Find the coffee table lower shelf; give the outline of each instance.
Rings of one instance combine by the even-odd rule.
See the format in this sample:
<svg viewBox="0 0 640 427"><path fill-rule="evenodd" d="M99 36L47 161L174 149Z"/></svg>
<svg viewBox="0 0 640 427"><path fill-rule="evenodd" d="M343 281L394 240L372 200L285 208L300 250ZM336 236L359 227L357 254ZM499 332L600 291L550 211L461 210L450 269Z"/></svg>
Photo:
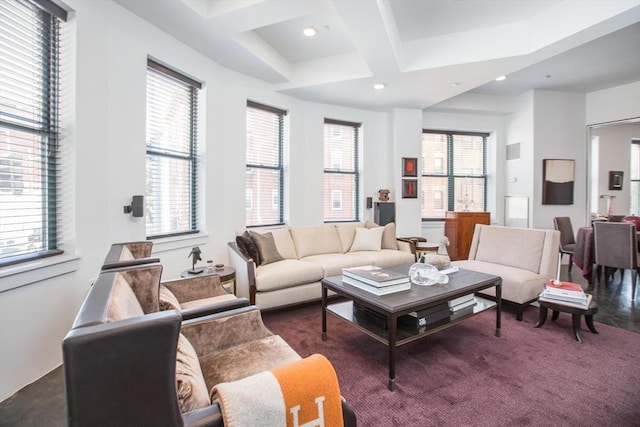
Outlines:
<svg viewBox="0 0 640 427"><path fill-rule="evenodd" d="M469 312L462 316L458 317L453 316L448 319L420 328L412 327L408 325L397 325L397 334L396 347L416 340L449 327L481 312L496 306L497 302L475 295L476 304L473 308L473 312ZM328 313L347 321L360 330L385 345L389 345L388 336L388 329L379 323L384 319L380 318L380 322L360 316L354 315L353 301L350 300L341 302L329 304L326 309Z"/></svg>

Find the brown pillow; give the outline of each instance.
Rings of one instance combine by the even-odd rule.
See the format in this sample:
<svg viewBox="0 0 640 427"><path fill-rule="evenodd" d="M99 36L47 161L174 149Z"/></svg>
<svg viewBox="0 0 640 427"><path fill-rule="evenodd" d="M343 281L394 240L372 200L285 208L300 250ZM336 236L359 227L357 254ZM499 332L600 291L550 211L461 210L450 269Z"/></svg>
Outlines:
<svg viewBox="0 0 640 427"><path fill-rule="evenodd" d="M209 406L211 403L208 390L204 379L196 352L187 338L180 334L177 348L176 371L176 385L178 397L178 401L181 413L186 413L191 411Z"/></svg>
<svg viewBox="0 0 640 427"><path fill-rule="evenodd" d="M260 265L264 265L282 260L284 259L278 251L276 247L275 242L273 236L271 232L265 233L263 234L255 232L251 232L251 236L257 246L260 258Z"/></svg>
<svg viewBox="0 0 640 427"><path fill-rule="evenodd" d="M245 257L250 258L258 265L260 264L260 260L259 253L258 249L251 235L247 230L241 235L236 236L236 242L239 249Z"/></svg>

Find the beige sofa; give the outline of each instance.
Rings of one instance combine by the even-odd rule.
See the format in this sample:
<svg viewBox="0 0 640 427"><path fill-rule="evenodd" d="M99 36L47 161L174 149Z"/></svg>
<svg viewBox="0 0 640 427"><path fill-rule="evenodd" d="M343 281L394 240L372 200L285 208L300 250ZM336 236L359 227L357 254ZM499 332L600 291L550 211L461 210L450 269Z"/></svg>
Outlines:
<svg viewBox="0 0 640 427"><path fill-rule="evenodd" d="M384 228L371 223L350 223L327 224L319 226L303 226L246 232L228 244L229 261L236 271L236 292L238 296L249 298L250 302L264 309L279 307L320 299L321 295L320 281L325 277L339 275L344 268L371 264L383 267L390 267L415 262L415 256L412 252L410 243L395 239L395 223L387 224ZM259 254L251 256L250 251L240 249L238 243L251 234L258 241L267 240ZM269 238L271 238L278 254L269 253Z"/></svg>
<svg viewBox="0 0 640 427"><path fill-rule="evenodd" d="M479 224L475 227L468 260L455 261L451 263L462 268L502 276L502 299L517 304L517 319L522 321L522 314L525 307L537 300L538 296L543 291L545 280L555 278L557 273L560 233L554 230L529 229L483 225ZM480 292L495 297L495 287Z"/></svg>

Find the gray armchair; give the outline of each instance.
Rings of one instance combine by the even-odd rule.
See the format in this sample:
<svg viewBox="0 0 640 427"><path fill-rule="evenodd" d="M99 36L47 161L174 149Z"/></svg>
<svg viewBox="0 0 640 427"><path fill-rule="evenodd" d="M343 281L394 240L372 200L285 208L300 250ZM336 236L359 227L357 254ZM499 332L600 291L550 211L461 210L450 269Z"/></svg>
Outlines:
<svg viewBox="0 0 640 427"><path fill-rule="evenodd" d="M569 217L554 217L554 226L556 230L560 231L560 252L562 256L566 254L569 255L569 261L568 272L571 273L573 262L573 256L575 251L576 241L571 221Z"/></svg>
<svg viewBox="0 0 640 427"><path fill-rule="evenodd" d="M602 267L609 268L621 269L621 280L625 269L631 269L631 281L632 287L631 300L635 301L637 275L640 263L640 253L638 252L636 226L632 223L628 223L594 222L594 231L595 263L598 267L598 271L602 270ZM598 282L600 279L600 272L598 274ZM605 281L607 276L607 272L605 272Z"/></svg>
<svg viewBox="0 0 640 427"><path fill-rule="evenodd" d="M138 295L146 300L149 294L136 292L119 272L110 271L101 273L90 290L70 331L62 342L64 376L69 426L127 425L148 426L224 426L219 405L209 399L209 390L219 381L233 381L258 372L286 364L301 358L283 340L266 329L257 308L250 306L183 322L179 312L173 310L146 314ZM343 417L347 426L356 426L354 412L343 401Z"/></svg>

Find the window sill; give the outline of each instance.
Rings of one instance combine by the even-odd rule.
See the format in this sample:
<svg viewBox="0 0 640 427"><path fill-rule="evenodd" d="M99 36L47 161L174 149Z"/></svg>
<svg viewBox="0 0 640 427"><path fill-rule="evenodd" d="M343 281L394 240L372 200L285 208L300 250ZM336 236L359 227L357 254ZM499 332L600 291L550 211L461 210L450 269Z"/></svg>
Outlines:
<svg viewBox="0 0 640 427"><path fill-rule="evenodd" d="M208 233L198 233L196 234L188 234L164 238L155 239L151 240L154 242L152 254L153 255L164 252L191 247L195 245L205 244L207 243Z"/></svg>
<svg viewBox="0 0 640 427"><path fill-rule="evenodd" d="M0 293L39 282L59 276L73 272L78 269L79 256L64 254L0 268Z"/></svg>

